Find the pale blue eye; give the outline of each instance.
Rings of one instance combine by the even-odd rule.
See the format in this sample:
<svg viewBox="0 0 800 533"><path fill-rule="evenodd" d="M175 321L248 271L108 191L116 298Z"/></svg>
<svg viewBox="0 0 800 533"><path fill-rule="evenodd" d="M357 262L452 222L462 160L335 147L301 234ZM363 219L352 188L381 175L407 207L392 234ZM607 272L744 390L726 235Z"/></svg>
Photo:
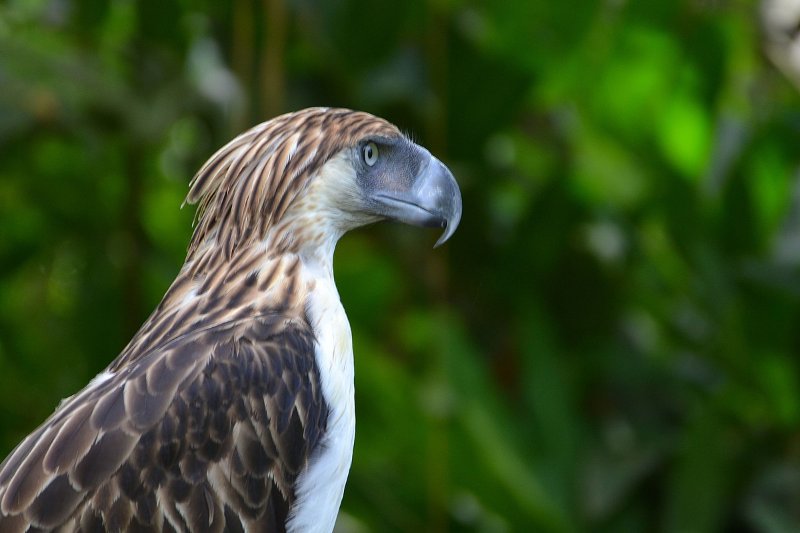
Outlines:
<svg viewBox="0 0 800 533"><path fill-rule="evenodd" d="M379 153L377 145L373 141L364 146L363 150L363 154L364 162L369 166L373 166L377 161Z"/></svg>

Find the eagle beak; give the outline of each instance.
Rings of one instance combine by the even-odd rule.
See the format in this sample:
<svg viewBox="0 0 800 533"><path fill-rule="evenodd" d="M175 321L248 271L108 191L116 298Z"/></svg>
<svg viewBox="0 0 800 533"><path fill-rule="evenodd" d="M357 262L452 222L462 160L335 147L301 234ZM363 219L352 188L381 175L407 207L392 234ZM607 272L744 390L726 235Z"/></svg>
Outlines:
<svg viewBox="0 0 800 533"><path fill-rule="evenodd" d="M444 227L444 232L433 247L438 247L449 239L455 231L460 221L462 210L462 203L460 190L454 177L447 167L428 153L428 160L412 180L408 190L384 191L374 196L381 207L382 215L401 222L424 227Z"/></svg>

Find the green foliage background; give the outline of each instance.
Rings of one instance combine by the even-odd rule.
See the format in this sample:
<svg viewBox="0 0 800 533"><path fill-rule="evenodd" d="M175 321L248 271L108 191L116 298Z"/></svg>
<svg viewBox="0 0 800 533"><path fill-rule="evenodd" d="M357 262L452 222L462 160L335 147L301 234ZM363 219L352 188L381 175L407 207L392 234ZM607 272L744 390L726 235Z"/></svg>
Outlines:
<svg viewBox="0 0 800 533"><path fill-rule="evenodd" d="M340 531L800 531L800 315L800 100L796 86L767 58L757 2L727 0L591 1L346 0L335 2L256 0L9 0L0 6L0 457L115 357L158 301L180 267L191 230L192 208L179 209L191 175L213 151L239 131L279 113L317 104L365 109L393 121L449 164L462 185L465 212L460 230L444 248L430 250L436 234L383 224L345 236L337 251L337 283L352 324L355 345L358 424L355 456L339 525Z"/></svg>

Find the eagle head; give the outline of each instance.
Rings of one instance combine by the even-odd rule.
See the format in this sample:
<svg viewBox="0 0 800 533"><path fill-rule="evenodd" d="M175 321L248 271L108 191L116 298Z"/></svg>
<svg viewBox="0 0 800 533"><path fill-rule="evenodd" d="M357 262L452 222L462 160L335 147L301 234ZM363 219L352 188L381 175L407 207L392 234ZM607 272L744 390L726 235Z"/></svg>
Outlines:
<svg viewBox="0 0 800 533"><path fill-rule="evenodd" d="M439 227L445 229L435 246L451 238L460 221L462 206L459 188L451 172L426 149L414 143L389 122L369 114L345 109L311 108L277 117L241 134L213 155L192 180L187 202L201 204L189 255L200 249L223 250L229 256L238 249L257 242L266 242L267 249L282 253L336 242L343 233L356 227L386 219L427 227Z"/></svg>
<svg viewBox="0 0 800 533"><path fill-rule="evenodd" d="M353 173L358 199L357 203L368 221L372 217L393 220L419 226L444 228L444 232L438 240L436 246L448 240L455 231L460 220L462 207L460 192L457 183L448 168L426 150L403 136L365 136L344 152Z"/></svg>

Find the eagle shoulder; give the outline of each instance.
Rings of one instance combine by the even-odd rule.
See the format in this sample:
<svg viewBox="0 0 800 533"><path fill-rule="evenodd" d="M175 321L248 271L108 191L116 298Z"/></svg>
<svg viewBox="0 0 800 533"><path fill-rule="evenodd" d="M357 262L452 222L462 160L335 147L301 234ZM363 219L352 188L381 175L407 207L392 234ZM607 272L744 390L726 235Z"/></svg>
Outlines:
<svg viewBox="0 0 800 533"><path fill-rule="evenodd" d="M315 339L308 321L291 320L279 314L267 314L215 326L175 338L104 379L96 381L63 404L0 465L0 531L24 531L29 527L116 530L139 526L159 530L217 531L255 528L262 531L283 531L295 496L295 482L316 451L327 426L328 413L315 360Z"/></svg>

